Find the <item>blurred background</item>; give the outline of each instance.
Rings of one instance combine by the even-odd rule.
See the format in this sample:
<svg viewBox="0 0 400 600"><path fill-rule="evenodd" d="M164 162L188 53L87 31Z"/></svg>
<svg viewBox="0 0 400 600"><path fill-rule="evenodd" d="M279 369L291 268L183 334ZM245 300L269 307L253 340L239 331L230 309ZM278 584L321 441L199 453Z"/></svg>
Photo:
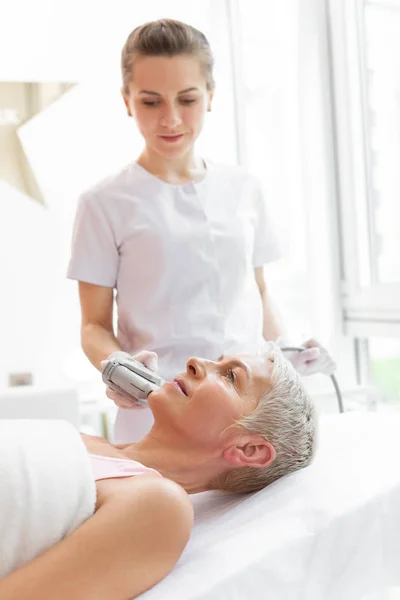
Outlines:
<svg viewBox="0 0 400 600"><path fill-rule="evenodd" d="M216 58L216 100L198 147L202 154L220 162L246 165L261 181L284 248L284 259L266 269L266 279L286 321L292 342L300 343L309 334L326 343L335 356L346 409L397 411L400 407L400 0L205 0L198 2L179 0L140 2L129 0L0 0L0 275L1 287L0 402L12 408L16 402L28 402L35 415L37 397L60 398L55 410L61 413L72 398L82 427L104 432L108 416L101 379L80 348L80 317L76 282L66 281L73 220L80 192L137 157L141 149L141 138L126 115L120 93L119 55L129 31L142 22L162 17L177 18L200 28L209 38ZM338 410L330 379L317 375L308 381L322 411Z"/></svg>

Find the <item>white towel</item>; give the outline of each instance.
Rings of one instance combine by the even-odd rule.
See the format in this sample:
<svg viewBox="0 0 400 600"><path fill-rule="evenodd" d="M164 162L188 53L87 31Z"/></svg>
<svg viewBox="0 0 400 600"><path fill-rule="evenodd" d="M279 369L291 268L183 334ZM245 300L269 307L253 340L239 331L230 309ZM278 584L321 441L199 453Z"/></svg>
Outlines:
<svg viewBox="0 0 400 600"><path fill-rule="evenodd" d="M96 499L96 488L86 449L79 434L70 423L59 420L0 420L0 578L37 556L62 539L94 513Z"/></svg>

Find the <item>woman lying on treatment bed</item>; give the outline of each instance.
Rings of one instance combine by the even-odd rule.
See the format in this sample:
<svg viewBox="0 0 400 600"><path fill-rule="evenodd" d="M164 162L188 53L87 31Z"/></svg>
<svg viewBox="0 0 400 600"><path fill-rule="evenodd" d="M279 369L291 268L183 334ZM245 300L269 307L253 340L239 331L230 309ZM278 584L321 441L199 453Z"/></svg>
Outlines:
<svg viewBox="0 0 400 600"><path fill-rule="evenodd" d="M4 600L21 600L27 598L46 600L125 600L136 596L160 581L175 565L189 539L193 520L192 506L188 494L213 489L241 492L249 492L261 489L280 477L308 465L313 457L315 442L315 415L312 403L302 384L299 376L277 348L273 347L265 356L223 357L216 362L192 358L188 360L186 372L149 396L149 404L154 416L154 424L150 432L137 444L114 446L103 438L81 435L91 459L97 490L97 503L94 515L70 535L43 554L0 581L0 597Z"/></svg>

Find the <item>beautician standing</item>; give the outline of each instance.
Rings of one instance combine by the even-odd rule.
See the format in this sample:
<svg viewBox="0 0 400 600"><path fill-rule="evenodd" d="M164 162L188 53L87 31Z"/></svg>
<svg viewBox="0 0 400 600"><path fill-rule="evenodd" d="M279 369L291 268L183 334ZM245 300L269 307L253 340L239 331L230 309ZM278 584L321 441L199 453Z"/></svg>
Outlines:
<svg viewBox="0 0 400 600"><path fill-rule="evenodd" d="M207 111L211 110L214 89L212 53L205 35L190 26L176 21L162 20L140 26L130 34L122 51L123 98L129 115L134 118L146 144L138 159L81 196L76 217L68 277L78 280L82 314L82 347L92 364L99 369L103 360L116 351L136 354L146 348L159 356L159 373L167 379L184 370L187 357L194 355L215 360L222 354L257 352L265 339L276 340L282 333L264 281L263 265L276 259L279 253L259 184L241 168L222 166L196 156L194 144L202 129ZM125 398L107 391L119 407L115 429L115 441L119 443L135 441L148 431L152 421L149 409L134 409ZM332 361L325 350L311 340L311 348L302 354L298 368L304 373L332 369ZM116 293L118 324L117 337L113 331L114 288ZM139 358L148 362L149 358L144 352Z"/></svg>

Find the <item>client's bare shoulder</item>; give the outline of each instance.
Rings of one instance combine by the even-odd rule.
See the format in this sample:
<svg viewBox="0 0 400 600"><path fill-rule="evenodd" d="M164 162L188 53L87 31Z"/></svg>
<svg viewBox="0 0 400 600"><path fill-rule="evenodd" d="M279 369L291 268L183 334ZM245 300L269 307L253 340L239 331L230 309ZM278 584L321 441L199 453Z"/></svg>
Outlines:
<svg viewBox="0 0 400 600"><path fill-rule="evenodd" d="M98 508L106 504L129 504L130 509L141 510L149 508L153 510L161 511L161 514L167 514L172 517L176 511L176 516L183 516L192 520L193 516L193 511L192 504L186 491L179 485L173 481L152 473L147 473L133 477L107 479L101 480L96 482L97 490Z"/></svg>
<svg viewBox="0 0 400 600"><path fill-rule="evenodd" d="M136 477L104 480L97 482L98 502L96 513L99 517L111 526L110 535L118 539L119 553L127 557L135 567L135 583L141 591L150 587L167 575L179 559L190 537L193 524L193 511L192 504L186 491L173 481L151 474L145 474ZM122 534L118 536L119 525L122 529Z"/></svg>
<svg viewBox="0 0 400 600"><path fill-rule="evenodd" d="M185 545L190 534L193 522L193 511L192 504L186 491L180 486L171 480L161 477L157 474L149 472L141 475L130 477L104 479L96 482L97 495L96 506L96 512L106 508L108 512L118 511L121 515L126 513L126 523L133 519L135 530L142 525L146 528L146 536L159 533L171 534L176 543L176 549L180 555L183 539ZM89 454L95 454L126 459L125 455L118 449L104 438L80 434Z"/></svg>

